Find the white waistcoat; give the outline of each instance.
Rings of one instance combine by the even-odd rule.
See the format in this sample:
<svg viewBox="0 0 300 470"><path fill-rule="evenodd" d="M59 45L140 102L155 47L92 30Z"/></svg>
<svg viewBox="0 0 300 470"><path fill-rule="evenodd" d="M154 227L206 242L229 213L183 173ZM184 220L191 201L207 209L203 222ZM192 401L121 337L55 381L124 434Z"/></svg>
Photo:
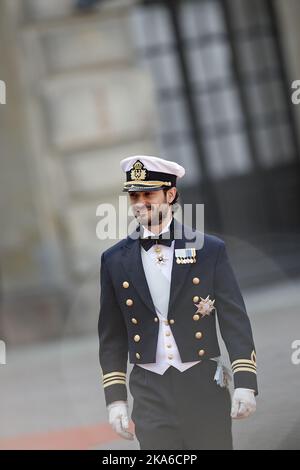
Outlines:
<svg viewBox="0 0 300 470"><path fill-rule="evenodd" d="M166 262L159 266L156 262L156 254L152 246L148 252L141 248L142 261L146 278L150 292L159 320L159 330L155 363L142 364L138 364L139 366L156 373L162 374L172 365L179 370L183 371L191 367L200 361L182 363L180 356L174 337L170 328L166 321L168 313L168 307L170 294L171 274L173 262L174 250L174 246L175 242L173 241L172 246L168 247L163 245L159 245L161 249L162 254L167 258Z"/></svg>

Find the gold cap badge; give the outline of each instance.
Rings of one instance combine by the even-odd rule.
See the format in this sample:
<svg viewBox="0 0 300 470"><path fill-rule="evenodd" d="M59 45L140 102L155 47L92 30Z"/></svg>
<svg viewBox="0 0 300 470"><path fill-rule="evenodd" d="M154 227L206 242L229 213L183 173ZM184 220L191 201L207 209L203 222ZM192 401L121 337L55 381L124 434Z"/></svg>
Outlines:
<svg viewBox="0 0 300 470"><path fill-rule="evenodd" d="M145 180L147 175L147 171L144 167L143 163L141 161L137 160L134 164L131 171L130 176L131 174L131 180L136 180L140 181L141 180Z"/></svg>

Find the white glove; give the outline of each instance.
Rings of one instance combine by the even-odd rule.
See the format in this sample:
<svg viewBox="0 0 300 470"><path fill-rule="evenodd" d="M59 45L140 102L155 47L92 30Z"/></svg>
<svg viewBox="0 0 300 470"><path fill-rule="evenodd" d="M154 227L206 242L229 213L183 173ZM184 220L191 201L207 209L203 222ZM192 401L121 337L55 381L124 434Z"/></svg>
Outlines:
<svg viewBox="0 0 300 470"><path fill-rule="evenodd" d="M234 419L240 419L245 418L249 416L255 412L256 408L256 402L253 390L242 388L236 388L233 395L232 402L231 417Z"/></svg>
<svg viewBox="0 0 300 470"><path fill-rule="evenodd" d="M107 409L109 414L109 423L117 434L123 438L129 440L133 440L134 438L133 434L127 431L129 427L128 410L128 406L127 402L123 401L115 401L108 405Z"/></svg>

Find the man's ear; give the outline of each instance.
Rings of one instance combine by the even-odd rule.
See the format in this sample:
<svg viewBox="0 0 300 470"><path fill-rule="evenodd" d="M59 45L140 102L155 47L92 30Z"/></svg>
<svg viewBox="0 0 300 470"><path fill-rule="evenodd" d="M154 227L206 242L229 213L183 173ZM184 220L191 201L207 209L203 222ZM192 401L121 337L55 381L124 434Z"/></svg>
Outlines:
<svg viewBox="0 0 300 470"><path fill-rule="evenodd" d="M167 193L167 201L170 205L173 202L176 196L177 190L174 186L173 188L169 189Z"/></svg>

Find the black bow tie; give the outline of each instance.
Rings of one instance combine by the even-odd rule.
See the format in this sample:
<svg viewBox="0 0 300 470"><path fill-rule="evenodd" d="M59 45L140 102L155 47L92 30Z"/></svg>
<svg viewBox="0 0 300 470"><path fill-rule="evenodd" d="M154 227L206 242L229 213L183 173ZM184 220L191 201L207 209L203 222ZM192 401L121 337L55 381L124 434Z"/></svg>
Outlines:
<svg viewBox="0 0 300 470"><path fill-rule="evenodd" d="M171 238L167 239L163 239L161 234L159 237L155 238L148 237L143 239L141 237L140 242L141 246L147 251L154 245L157 244L164 245L170 247L172 244L173 239ZM168 231L169 235L170 237L170 233ZM167 236L166 234L163 235Z"/></svg>
<svg viewBox="0 0 300 470"><path fill-rule="evenodd" d="M152 237L140 238L140 243L143 248L147 251L154 245L157 244L164 245L170 247L172 244L173 239L174 241L174 218L173 218L168 231L155 237L156 236ZM143 233L143 229L140 225L140 229Z"/></svg>

